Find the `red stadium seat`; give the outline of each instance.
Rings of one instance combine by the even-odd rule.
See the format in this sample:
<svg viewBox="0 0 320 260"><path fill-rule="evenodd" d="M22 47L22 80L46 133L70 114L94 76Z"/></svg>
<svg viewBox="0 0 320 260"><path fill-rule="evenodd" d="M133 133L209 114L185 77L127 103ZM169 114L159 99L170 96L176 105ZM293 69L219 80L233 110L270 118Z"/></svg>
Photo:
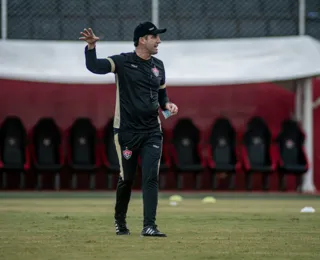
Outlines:
<svg viewBox="0 0 320 260"><path fill-rule="evenodd" d="M276 162L277 162L275 146L272 141L272 135L267 125L264 120L260 117L254 117L247 123L247 129L243 136L242 153L242 159L245 172L246 176L246 186L247 190L252 190L252 174L257 173L261 173L263 177L262 180L262 190L269 190L269 175L276 170Z"/></svg>
<svg viewBox="0 0 320 260"><path fill-rule="evenodd" d="M69 168L73 171L72 178L72 187L74 190L77 186L77 174L84 173L90 174L90 189L95 189L95 174L100 166L99 150L98 139L98 134L96 129L89 118L77 118L66 133L67 147L67 164Z"/></svg>
<svg viewBox="0 0 320 260"><path fill-rule="evenodd" d="M170 144L170 152L173 159L173 164L172 166L177 178L177 188L180 189L182 188L182 174L189 173L194 174L195 180L195 184L194 188L199 188L199 173L203 172L206 167L206 163L201 150L201 133L197 127L196 127L191 119L187 118L183 118L178 121L174 128L172 132L172 136Z"/></svg>
<svg viewBox="0 0 320 260"><path fill-rule="evenodd" d="M30 169L30 159L29 148L27 144L27 132L22 122L17 116L11 116L6 118L3 122L1 126L0 133L0 166L2 174L2 187L6 189L7 183L7 173L13 173L20 172L20 188L23 189L25 185L25 176L26 172Z"/></svg>
<svg viewBox="0 0 320 260"><path fill-rule="evenodd" d="M212 188L215 189L217 188L217 174L222 173L227 173L229 181L229 189L235 189L235 177L236 173L241 169L240 161L237 160L236 143L236 132L228 119L221 117L216 120L213 125L207 140L208 142L207 148L208 152L208 166L211 171L212 175Z"/></svg>
<svg viewBox="0 0 320 260"><path fill-rule="evenodd" d="M57 191L60 187L60 177L59 173L64 165L63 138L63 132L57 125L53 118L42 118L35 125L30 133L29 139L31 143L30 147L31 149L31 153L32 163L38 178L37 179L37 188L40 189L42 188L42 174L44 173L55 174L55 188Z"/></svg>
<svg viewBox="0 0 320 260"><path fill-rule="evenodd" d="M304 133L296 122L292 120L284 120L282 124L281 130L276 139L279 157L278 171L280 175L279 182L279 190L286 190L285 175L290 174L294 174L296 177L296 185L297 189L300 189L302 182L302 175L308 171L309 165L308 159L304 147L305 135Z"/></svg>

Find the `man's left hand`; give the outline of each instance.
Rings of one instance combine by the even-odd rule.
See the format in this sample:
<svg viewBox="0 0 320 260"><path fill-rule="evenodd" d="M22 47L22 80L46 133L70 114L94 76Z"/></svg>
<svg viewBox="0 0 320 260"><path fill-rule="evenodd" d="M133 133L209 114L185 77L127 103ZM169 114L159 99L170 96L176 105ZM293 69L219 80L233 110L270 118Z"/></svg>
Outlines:
<svg viewBox="0 0 320 260"><path fill-rule="evenodd" d="M174 115L178 113L178 108L174 103L168 102L167 104L166 102L165 108L169 111L170 111L171 114Z"/></svg>

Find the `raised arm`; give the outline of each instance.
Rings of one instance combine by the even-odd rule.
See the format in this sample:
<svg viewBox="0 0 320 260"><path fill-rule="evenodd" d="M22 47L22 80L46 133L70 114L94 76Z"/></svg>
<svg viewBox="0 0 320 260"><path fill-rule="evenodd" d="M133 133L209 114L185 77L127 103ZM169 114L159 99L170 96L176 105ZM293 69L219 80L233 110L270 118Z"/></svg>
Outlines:
<svg viewBox="0 0 320 260"><path fill-rule="evenodd" d="M105 74L116 71L115 70L115 65L114 61L110 58L100 59L97 58L96 51L96 42L100 39L93 32L91 28L87 29L84 29L84 31L80 33L83 36L78 39L86 41L88 44L85 48L85 53L86 65L87 69L93 73L98 74Z"/></svg>

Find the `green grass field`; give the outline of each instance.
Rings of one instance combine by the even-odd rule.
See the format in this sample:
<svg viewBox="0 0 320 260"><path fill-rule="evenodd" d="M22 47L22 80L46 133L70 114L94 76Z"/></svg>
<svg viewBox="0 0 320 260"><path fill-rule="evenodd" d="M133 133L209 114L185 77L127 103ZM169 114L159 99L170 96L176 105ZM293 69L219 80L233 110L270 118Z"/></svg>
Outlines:
<svg viewBox="0 0 320 260"><path fill-rule="evenodd" d="M320 208L320 200L316 198L304 197L241 197L218 196L216 204L201 204L201 196L189 196L176 206L170 206L167 198L162 195L159 201L158 220L159 229L168 234L168 238L144 238L140 237L142 218L142 202L139 195L134 195L129 210L128 223L132 233L131 236L116 236L113 224L113 215L114 199L113 195L89 196L43 196L35 194L28 196L23 195L19 196L0 195L0 260L7 260L68 260L115 259L119 260L136 259L182 259L186 260L209 259L259 260L268 259L320 259L320 218L318 213L300 213L300 209L306 206L313 206L316 210Z"/></svg>

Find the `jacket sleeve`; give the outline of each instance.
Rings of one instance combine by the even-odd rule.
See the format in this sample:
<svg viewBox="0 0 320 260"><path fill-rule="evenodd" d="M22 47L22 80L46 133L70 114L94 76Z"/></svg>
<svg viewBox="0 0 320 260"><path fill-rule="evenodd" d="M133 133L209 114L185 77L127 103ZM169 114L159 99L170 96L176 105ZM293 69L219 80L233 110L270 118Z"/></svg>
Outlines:
<svg viewBox="0 0 320 260"><path fill-rule="evenodd" d="M106 58L102 59L98 59L96 53L96 48L92 49L89 50L87 45L85 48L85 54L86 68L90 71L95 74L106 74L111 72L115 72L116 67L115 62L111 57Z"/></svg>
<svg viewBox="0 0 320 260"><path fill-rule="evenodd" d="M158 97L159 104L162 110L165 110L165 106L169 101L169 99L167 95L166 86L166 82L165 71L163 68L163 73L162 78L160 83L160 87Z"/></svg>

